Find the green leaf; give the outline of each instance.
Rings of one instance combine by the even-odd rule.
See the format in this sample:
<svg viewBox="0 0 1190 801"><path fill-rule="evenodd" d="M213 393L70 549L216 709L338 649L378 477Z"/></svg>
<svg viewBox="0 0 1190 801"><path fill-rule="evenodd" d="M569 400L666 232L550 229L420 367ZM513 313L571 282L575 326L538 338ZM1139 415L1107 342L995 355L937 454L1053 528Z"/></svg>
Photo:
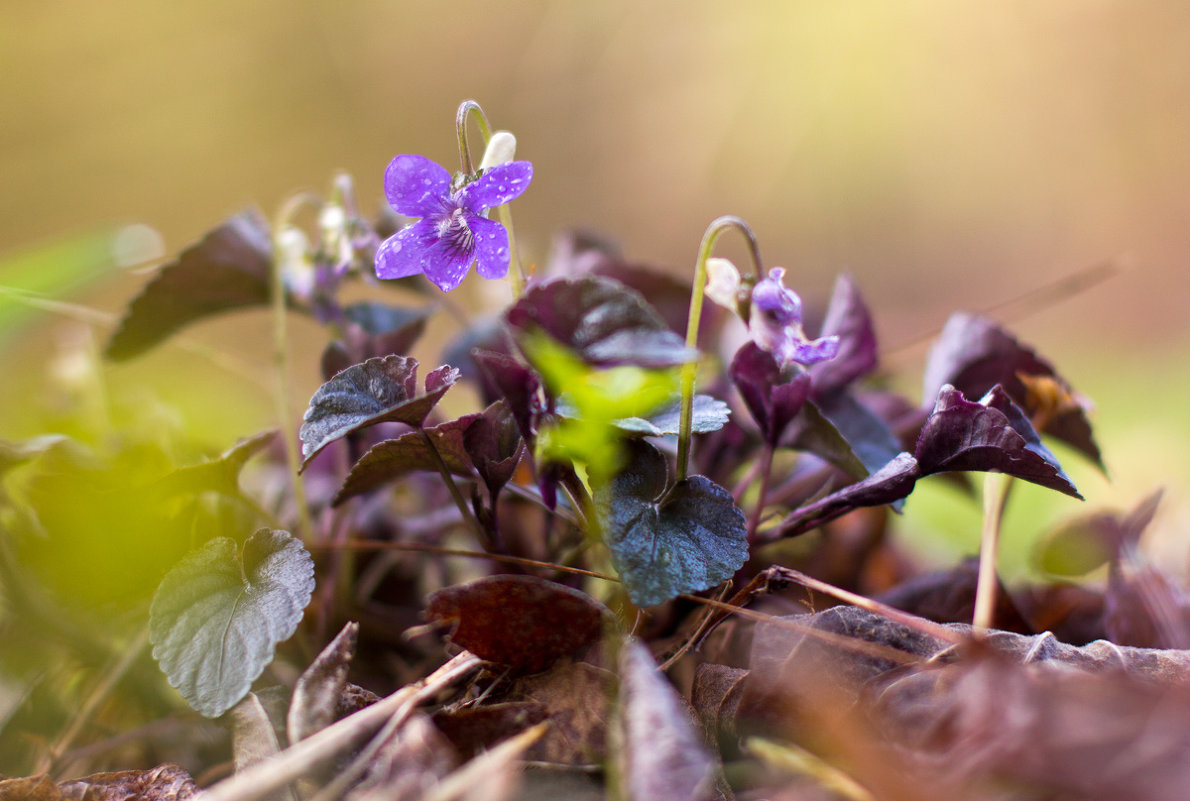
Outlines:
<svg viewBox="0 0 1190 801"><path fill-rule="evenodd" d="M424 394L418 395L416 388L417 359L393 355L381 358L373 358L343 370L321 386L312 397L299 433L303 448L304 468L316 454L332 442L362 428L382 422L400 422L419 427L425 418L445 393L459 379L459 370L446 366L438 368L427 375Z"/></svg>
<svg viewBox="0 0 1190 801"><path fill-rule="evenodd" d="M114 247L120 230L104 228L96 231L74 235L0 258L0 342L17 332L21 326L40 313L38 306L46 299L60 298L101 277L107 277L117 265Z"/></svg>
<svg viewBox="0 0 1190 801"><path fill-rule="evenodd" d="M680 430L680 397L675 397L673 401L646 416L633 416L616 419L611 422L623 432L630 435L651 436L677 435ZM719 430L727 423L730 416L730 407L725 403L711 396L699 394L694 396L692 407L692 433L707 433ZM580 411L567 395L559 399L557 412L560 416L573 418L581 416Z"/></svg>
<svg viewBox="0 0 1190 801"><path fill-rule="evenodd" d="M611 552L612 561L636 606L656 606L678 595L711 588L734 575L748 558L748 547L745 518L727 491L703 476L690 476L665 493L667 470L662 453L641 440L625 444L629 457L627 467L605 486L597 487L594 496L604 529L604 539Z"/></svg>
<svg viewBox="0 0 1190 801"><path fill-rule="evenodd" d="M150 614L150 635L154 655L168 679L194 709L206 717L218 717L245 696L253 682L273 659L275 647L294 633L314 590L314 562L299 540L284 531L262 529L251 535L238 555L234 539L217 538L184 557L163 579L154 597Z"/></svg>

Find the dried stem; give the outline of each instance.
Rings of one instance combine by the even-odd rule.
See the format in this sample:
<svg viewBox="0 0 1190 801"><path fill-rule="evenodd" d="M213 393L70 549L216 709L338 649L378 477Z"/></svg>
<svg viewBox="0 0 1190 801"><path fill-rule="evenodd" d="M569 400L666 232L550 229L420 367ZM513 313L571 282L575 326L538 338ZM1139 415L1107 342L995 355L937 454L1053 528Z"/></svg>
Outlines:
<svg viewBox="0 0 1190 801"><path fill-rule="evenodd" d="M406 686L372 705L341 720L284 750L276 756L258 763L205 791L202 801L259 801L303 776L317 765L341 752L394 717L406 718L419 703L472 672L481 664L481 660L465 650L420 682Z"/></svg>

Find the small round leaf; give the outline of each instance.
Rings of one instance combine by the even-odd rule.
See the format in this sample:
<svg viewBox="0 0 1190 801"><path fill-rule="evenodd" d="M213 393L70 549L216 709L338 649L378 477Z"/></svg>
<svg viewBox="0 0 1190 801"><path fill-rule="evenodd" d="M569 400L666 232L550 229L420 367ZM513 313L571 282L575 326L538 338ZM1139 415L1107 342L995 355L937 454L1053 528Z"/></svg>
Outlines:
<svg viewBox="0 0 1190 801"><path fill-rule="evenodd" d="M217 717L236 704L273 658L275 647L294 633L314 590L314 562L299 540L284 531L262 529L251 535L238 555L234 539L216 538L186 556L164 577L154 597L150 615L150 637L155 657L170 682L196 711L207 717Z"/></svg>

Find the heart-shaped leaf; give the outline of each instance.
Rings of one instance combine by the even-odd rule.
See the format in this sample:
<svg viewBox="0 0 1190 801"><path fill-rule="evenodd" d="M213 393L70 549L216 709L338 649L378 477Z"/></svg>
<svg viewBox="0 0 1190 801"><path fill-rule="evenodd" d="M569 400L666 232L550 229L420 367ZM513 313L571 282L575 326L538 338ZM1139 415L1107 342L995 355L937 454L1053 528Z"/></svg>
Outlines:
<svg viewBox="0 0 1190 801"><path fill-rule="evenodd" d="M915 452L922 475L951 471L993 471L1000 472L1054 489L1076 498L1082 498L1053 455L1043 444L1022 410L1012 400L1004 389L997 384L977 403L966 400L958 390L945 385L940 392L933 411L923 427Z"/></svg>
<svg viewBox="0 0 1190 801"><path fill-rule="evenodd" d="M417 359L394 355L381 358L373 358L342 371L320 387L312 397L299 433L303 446L304 468L316 454L332 442L362 428L382 422L400 422L418 427L448 389L458 380L458 370L447 366L437 368L426 377L424 394L418 395L416 389Z"/></svg>
<svg viewBox="0 0 1190 801"><path fill-rule="evenodd" d="M540 578L526 575L496 575L440 590L429 597L425 614L431 621L450 621L455 623L451 641L485 659L525 673L535 673L546 669L559 659L574 654L600 637L607 619L608 610L581 591Z"/></svg>
<svg viewBox="0 0 1190 801"><path fill-rule="evenodd" d="M313 561L301 542L282 530L261 529L246 540L241 554L237 554L235 540L217 537L185 557L161 580L150 610L150 636L154 655L168 679L194 709L208 717L217 717L237 703L272 659L276 645L292 636L315 589Z"/></svg>
<svg viewBox="0 0 1190 801"><path fill-rule="evenodd" d="M967 397L981 397L999 383L1011 399L1022 407L1030 420L1037 417L1043 395L1030 391L1030 383L1046 378L1066 401L1044 411L1041 431L1066 442L1086 455L1103 470L1101 454L1094 440L1084 405L1078 402L1069 385L1056 371L1053 365L990 319L967 313L956 313L949 318L938 340L931 351L923 379L923 399L934 398L947 383ZM1051 405L1055 399L1046 398Z"/></svg>
<svg viewBox="0 0 1190 801"><path fill-rule="evenodd" d="M628 465L605 486L596 488L595 499L612 561L636 606L656 606L682 593L695 592L713 587L730 577L743 566L748 554L745 518L727 491L703 476L690 476L662 496L667 482L666 462L660 452L640 439L625 443Z"/></svg>
<svg viewBox="0 0 1190 801"><path fill-rule="evenodd" d="M248 211L234 216L209 233L199 242L184 250L177 260L165 266L132 302L119 327L107 345L106 357L118 361L130 359L147 351L190 323L205 317L238 308L266 305L271 297L272 243L268 225L258 212Z"/></svg>
<svg viewBox="0 0 1190 801"><path fill-rule="evenodd" d="M698 357L698 352L687 347L682 337L670 330L658 313L636 292L616 282L604 278L587 277L578 279L557 279L531 288L506 314L506 319L519 343L525 337L541 330L577 354L586 363L593 366L633 365L650 368L672 367L692 361Z"/></svg>
<svg viewBox="0 0 1190 801"><path fill-rule="evenodd" d="M336 506L355 496L368 492L413 472L439 470L435 450L452 474L472 478L472 466L463 440L467 428L481 415L471 414L425 430L432 443L433 450L421 431L414 431L397 438L383 441L372 447L353 466L333 501Z"/></svg>

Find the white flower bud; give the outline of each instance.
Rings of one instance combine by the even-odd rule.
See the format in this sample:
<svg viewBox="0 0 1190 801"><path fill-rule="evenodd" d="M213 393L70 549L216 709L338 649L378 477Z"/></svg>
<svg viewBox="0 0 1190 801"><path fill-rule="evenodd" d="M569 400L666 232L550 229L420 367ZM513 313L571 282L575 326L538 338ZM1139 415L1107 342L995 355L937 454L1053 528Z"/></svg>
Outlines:
<svg viewBox="0 0 1190 801"><path fill-rule="evenodd" d="M730 260L716 257L707 259L706 265L707 273L707 281L704 292L705 296L714 302L730 310L734 313L738 313L738 297L741 285L741 277L739 271Z"/></svg>
<svg viewBox="0 0 1190 801"><path fill-rule="evenodd" d="M313 291L316 277L308 240L303 231L293 226L287 226L276 235L276 257L279 261L286 287L292 292L300 297L309 298Z"/></svg>
<svg viewBox="0 0 1190 801"><path fill-rule="evenodd" d="M514 160L516 148L516 137L508 131L498 131L493 134L486 147L480 167L480 171Z"/></svg>

